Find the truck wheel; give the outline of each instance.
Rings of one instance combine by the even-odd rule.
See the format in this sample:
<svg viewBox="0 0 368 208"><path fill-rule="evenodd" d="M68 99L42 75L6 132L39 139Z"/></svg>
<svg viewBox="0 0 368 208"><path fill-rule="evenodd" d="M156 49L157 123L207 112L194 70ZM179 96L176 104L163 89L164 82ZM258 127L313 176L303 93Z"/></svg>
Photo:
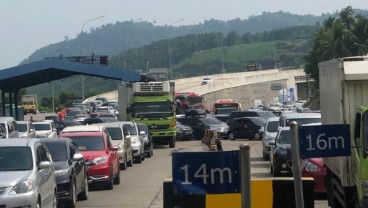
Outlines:
<svg viewBox="0 0 368 208"><path fill-rule="evenodd" d="M176 137L172 137L169 141L169 147L171 148L175 148L176 141Z"/></svg>

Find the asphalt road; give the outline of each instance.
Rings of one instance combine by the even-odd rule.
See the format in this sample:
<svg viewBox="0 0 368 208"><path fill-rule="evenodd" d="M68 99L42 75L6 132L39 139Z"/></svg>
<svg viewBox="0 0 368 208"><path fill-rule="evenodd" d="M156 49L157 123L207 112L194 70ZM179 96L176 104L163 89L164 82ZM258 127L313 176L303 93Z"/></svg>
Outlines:
<svg viewBox="0 0 368 208"><path fill-rule="evenodd" d="M77 201L77 207L95 208L99 207L110 208L124 207L135 208L163 208L163 198L162 185L165 178L171 177L171 153L176 150L201 151L205 151L209 149L202 145L201 141L182 141L177 143L176 148L171 149L166 146L159 146L154 149L154 154L152 158L148 158L141 164L137 164L121 172L121 185L115 185L113 190L91 190L88 201ZM251 145L251 170L252 178L273 177L269 172L269 162L262 159L261 145L261 141L255 141L241 140L231 141L223 140L223 150L238 150L240 144L247 143ZM320 199L315 201L315 208L323 208L328 207L325 199Z"/></svg>

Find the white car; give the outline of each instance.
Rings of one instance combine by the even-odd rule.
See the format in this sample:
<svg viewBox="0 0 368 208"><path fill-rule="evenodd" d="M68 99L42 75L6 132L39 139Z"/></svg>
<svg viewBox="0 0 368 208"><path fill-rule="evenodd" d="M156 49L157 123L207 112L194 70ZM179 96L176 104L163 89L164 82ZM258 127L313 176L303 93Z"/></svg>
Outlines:
<svg viewBox="0 0 368 208"><path fill-rule="evenodd" d="M131 138L131 142L133 150L133 152L134 162L139 163L140 163L145 159L144 146L144 142L143 138L139 136L138 127L136 123L134 122L129 121L125 121L121 123L123 123L123 127L125 127L128 131L130 134Z"/></svg>
<svg viewBox="0 0 368 208"><path fill-rule="evenodd" d="M212 84L214 81L212 77L203 77L202 80L201 85Z"/></svg>
<svg viewBox="0 0 368 208"><path fill-rule="evenodd" d="M38 122L34 122L33 125L34 128L36 133L36 137L39 138L56 138L57 136L57 131L54 122L50 120L46 120L44 121Z"/></svg>
<svg viewBox="0 0 368 208"><path fill-rule="evenodd" d="M31 121L16 121L17 125L18 133L18 137L21 138L35 138L36 136L35 131L33 125Z"/></svg>

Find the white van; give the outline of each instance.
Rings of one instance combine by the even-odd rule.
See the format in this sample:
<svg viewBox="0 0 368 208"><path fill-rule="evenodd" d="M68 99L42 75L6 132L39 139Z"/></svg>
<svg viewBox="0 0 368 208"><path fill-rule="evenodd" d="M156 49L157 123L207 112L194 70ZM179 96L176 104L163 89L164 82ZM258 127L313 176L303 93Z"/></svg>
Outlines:
<svg viewBox="0 0 368 208"><path fill-rule="evenodd" d="M18 137L18 133L17 126L15 119L12 117L0 117L0 125L5 133L5 138L16 138Z"/></svg>

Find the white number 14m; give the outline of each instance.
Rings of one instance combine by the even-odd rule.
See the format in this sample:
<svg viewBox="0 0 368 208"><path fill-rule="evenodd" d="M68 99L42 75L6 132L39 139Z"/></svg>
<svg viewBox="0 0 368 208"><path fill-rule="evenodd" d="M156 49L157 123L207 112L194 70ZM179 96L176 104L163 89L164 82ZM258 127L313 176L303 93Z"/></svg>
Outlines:
<svg viewBox="0 0 368 208"><path fill-rule="evenodd" d="M208 182L208 178L210 178L210 184L215 184L218 180L220 184L224 184L225 175L227 175L227 181L228 183L232 183L232 178L231 169L227 167L225 168L213 168L209 169L209 174L207 174L208 170L206 164L202 164L197 170L194 174L194 178L201 178L203 182L203 184L207 184ZM191 167L187 164L186 164L180 168L184 171L184 182L181 183L184 185L192 184L192 183L189 179L189 167Z"/></svg>

